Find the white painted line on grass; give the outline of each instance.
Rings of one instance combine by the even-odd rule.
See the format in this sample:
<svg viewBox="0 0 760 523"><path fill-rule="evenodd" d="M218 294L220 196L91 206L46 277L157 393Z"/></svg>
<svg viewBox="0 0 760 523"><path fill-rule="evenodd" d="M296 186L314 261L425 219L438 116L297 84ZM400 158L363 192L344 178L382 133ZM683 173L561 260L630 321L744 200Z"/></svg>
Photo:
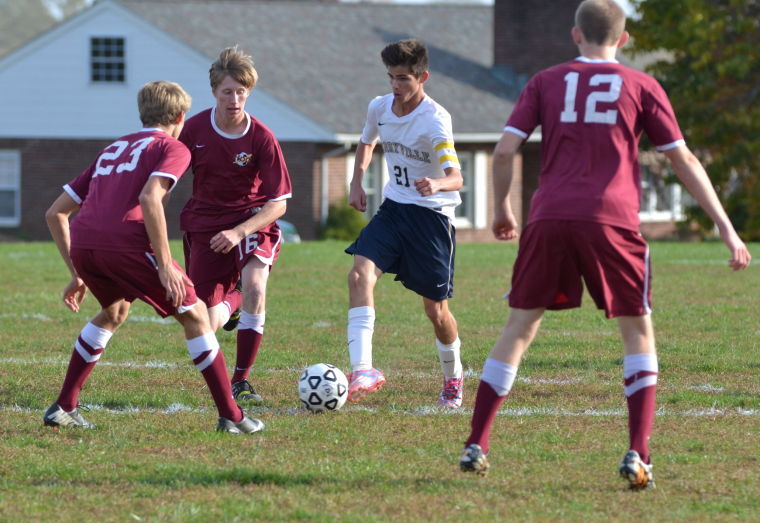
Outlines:
<svg viewBox="0 0 760 523"><path fill-rule="evenodd" d="M498 411L498 416L519 417L552 416L557 417L627 417L627 409L614 409L606 410L586 409L575 411L567 409L551 407L522 407L520 408L508 408ZM95 411L118 415L146 413L168 415L185 412L198 413L208 413L216 410L202 407L192 407L178 403L173 403L165 407L133 407L113 408L100 405L84 405L81 411L88 412ZM656 413L656 417L719 417L735 415L751 417L760 415L759 409L726 408L711 408L700 409L674 410L659 407ZM417 416L434 416L443 415L472 416L472 409L453 409L431 405L426 405L408 408L390 407L390 413ZM283 415L281 414L294 415L308 414L308 412L299 406L284 409L280 409L258 406L247 409L247 414L254 416L264 414ZM15 405L9 406L0 406L0 412L44 413L44 411ZM354 405L346 405L341 412L367 412L373 414L379 413L383 409Z"/></svg>

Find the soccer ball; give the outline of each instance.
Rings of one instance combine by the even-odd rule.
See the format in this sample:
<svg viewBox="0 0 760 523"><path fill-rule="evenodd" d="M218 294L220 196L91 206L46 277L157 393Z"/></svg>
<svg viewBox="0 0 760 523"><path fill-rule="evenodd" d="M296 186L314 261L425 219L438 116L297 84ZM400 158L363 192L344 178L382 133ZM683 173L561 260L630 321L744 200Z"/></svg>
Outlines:
<svg viewBox="0 0 760 523"><path fill-rule="evenodd" d="M347 378L341 370L331 364L319 363L306 368L299 379L298 386L299 395L301 402L306 409L313 413L319 413L329 410L338 410L343 406L347 398L348 386Z"/></svg>

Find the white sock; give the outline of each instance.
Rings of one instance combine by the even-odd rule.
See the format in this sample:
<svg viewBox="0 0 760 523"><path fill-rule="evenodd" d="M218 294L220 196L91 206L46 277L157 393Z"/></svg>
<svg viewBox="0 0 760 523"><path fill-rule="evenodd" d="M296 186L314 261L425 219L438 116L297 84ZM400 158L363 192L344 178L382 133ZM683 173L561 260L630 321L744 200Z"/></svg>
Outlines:
<svg viewBox="0 0 760 523"><path fill-rule="evenodd" d="M445 344L436 338L436 344L438 351L441 367L444 375L447 379L452 378L461 378L463 374L463 370L460 357L460 350L461 342L458 336L451 344Z"/></svg>
<svg viewBox="0 0 760 523"><path fill-rule="evenodd" d="M224 325L229 320L231 315L230 308L229 304L224 301L214 306L209 308L209 316L211 316L212 309L216 314L220 321L219 325Z"/></svg>
<svg viewBox="0 0 760 523"><path fill-rule="evenodd" d="M242 309L240 319L238 326L238 330L251 329L262 335L264 331L265 317L265 312L258 314L249 313Z"/></svg>
<svg viewBox="0 0 760 523"><path fill-rule="evenodd" d="M505 396L510 392L517 374L518 367L491 358L487 358L483 368L481 380L489 384L499 396Z"/></svg>
<svg viewBox="0 0 760 523"><path fill-rule="evenodd" d="M350 363L353 371L364 370L372 369L372 337L374 329L375 315L374 307L365 306L360 307L355 307L348 310L348 318L347 335Z"/></svg>

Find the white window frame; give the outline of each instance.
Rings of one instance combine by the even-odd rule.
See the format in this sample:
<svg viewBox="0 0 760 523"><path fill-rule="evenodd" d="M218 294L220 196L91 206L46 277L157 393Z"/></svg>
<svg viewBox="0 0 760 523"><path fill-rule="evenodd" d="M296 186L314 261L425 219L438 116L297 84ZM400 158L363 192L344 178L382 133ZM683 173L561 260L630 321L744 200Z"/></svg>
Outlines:
<svg viewBox="0 0 760 523"><path fill-rule="evenodd" d="M127 44L126 37L114 35L92 35L89 39L89 66L90 82L94 84L125 84L127 80L127 71L126 64ZM106 43L102 43L96 44L96 40L121 40L121 56L95 56L96 45L106 46ZM121 71L117 68L111 71L105 69L101 71L96 75L96 66L107 66L111 64L117 65L121 64Z"/></svg>
<svg viewBox="0 0 760 523"><path fill-rule="evenodd" d="M642 166L641 173L642 203L639 218L642 223L681 221L685 219L683 195L682 186L677 183L666 183L665 189L669 194L671 204L669 209L658 210L659 199L657 190L653 189L647 169Z"/></svg>
<svg viewBox="0 0 760 523"><path fill-rule="evenodd" d="M460 194L463 200L467 199L469 206L469 213L465 216L457 216L454 220L455 227L463 229L481 229L486 227L487 217L487 195L486 191L487 181L487 155L485 151L458 151L457 154L460 159L467 157L472 167L472 173L462 173L468 190Z"/></svg>
<svg viewBox="0 0 760 523"><path fill-rule="evenodd" d="M0 190L14 192L13 201L14 212L12 216L0 216L0 227L12 228L20 226L21 220L21 153L17 150L0 150Z"/></svg>
<svg viewBox="0 0 760 523"><path fill-rule="evenodd" d="M382 203L384 199L383 190L389 179L389 176L384 155L376 150L373 152L373 156L368 169L364 174L363 181L363 186L368 197L368 207L364 214L369 219L375 214ZM346 173L346 194L348 195L350 188L350 183L352 179L356 156L355 154L351 154L346 164L347 168ZM377 202L373 206L371 202Z"/></svg>

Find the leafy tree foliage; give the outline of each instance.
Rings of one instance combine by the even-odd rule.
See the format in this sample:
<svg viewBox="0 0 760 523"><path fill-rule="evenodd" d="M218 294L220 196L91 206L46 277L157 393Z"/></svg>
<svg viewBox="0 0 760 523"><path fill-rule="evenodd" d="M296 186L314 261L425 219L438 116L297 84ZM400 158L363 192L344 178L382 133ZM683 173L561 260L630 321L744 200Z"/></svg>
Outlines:
<svg viewBox="0 0 760 523"><path fill-rule="evenodd" d="M635 0L634 5L640 17L629 22L628 29L633 38L632 52L634 56L657 51L666 58L657 61L647 68L663 85L669 93L688 145L700 156L730 216L745 239L760 239L760 0ZM698 211L691 212L704 226L710 221Z"/></svg>

